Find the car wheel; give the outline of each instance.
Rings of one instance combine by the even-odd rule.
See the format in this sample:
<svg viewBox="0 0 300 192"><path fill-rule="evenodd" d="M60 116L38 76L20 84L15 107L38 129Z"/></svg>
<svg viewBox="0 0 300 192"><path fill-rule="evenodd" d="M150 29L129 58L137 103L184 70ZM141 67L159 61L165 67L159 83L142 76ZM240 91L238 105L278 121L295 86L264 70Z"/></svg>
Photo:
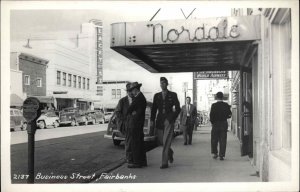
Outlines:
<svg viewBox="0 0 300 192"><path fill-rule="evenodd" d="M59 126L58 120L57 122L56 120L53 124L53 127L56 128Z"/></svg>
<svg viewBox="0 0 300 192"><path fill-rule="evenodd" d="M73 120L72 119L71 126L76 126L76 122L77 121Z"/></svg>
<svg viewBox="0 0 300 192"><path fill-rule="evenodd" d="M45 129L46 127L46 125L44 121L39 121L38 123L38 127L41 129Z"/></svg>
<svg viewBox="0 0 300 192"><path fill-rule="evenodd" d="M121 142L122 141L118 140L113 139L113 142L115 146L119 146Z"/></svg>

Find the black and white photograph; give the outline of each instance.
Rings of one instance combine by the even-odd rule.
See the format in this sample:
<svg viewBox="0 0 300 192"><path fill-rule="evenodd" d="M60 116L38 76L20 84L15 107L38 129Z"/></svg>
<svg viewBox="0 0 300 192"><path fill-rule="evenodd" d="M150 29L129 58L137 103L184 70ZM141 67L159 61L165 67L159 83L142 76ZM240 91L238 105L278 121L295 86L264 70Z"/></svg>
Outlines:
<svg viewBox="0 0 300 192"><path fill-rule="evenodd" d="M116 191L120 192L143 191L237 191L243 192L262 191L294 192L299 191L299 2L295 0L285 1L86 1L12 1L1 1L1 187L3 192L28 191L62 191L66 192L99 191Z"/></svg>

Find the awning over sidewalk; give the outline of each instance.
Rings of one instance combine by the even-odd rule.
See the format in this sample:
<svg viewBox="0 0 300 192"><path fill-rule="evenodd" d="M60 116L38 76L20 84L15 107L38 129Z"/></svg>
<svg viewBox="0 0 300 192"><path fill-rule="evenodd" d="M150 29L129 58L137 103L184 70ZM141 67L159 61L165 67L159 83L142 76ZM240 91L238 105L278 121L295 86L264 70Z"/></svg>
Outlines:
<svg viewBox="0 0 300 192"><path fill-rule="evenodd" d="M23 99L18 96L19 95L14 94L10 94L10 106L14 106L19 107L23 106Z"/></svg>
<svg viewBox="0 0 300 192"><path fill-rule="evenodd" d="M112 24L111 48L143 67L151 72L188 72L203 71L236 70L240 69L240 63L244 54L248 49L252 42L260 39L260 16L247 16L245 17L232 17L216 18L166 21L137 22L135 23L116 23Z"/></svg>

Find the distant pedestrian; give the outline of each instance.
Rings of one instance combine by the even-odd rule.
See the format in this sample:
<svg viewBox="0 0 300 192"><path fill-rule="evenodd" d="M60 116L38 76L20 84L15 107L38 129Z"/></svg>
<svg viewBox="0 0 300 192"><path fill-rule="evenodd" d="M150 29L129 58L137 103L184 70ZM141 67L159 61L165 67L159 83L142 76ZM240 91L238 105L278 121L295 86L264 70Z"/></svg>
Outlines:
<svg viewBox="0 0 300 192"><path fill-rule="evenodd" d="M215 160L218 156L218 151L217 147L219 142L219 154L220 160L224 160L226 150L227 136L227 130L228 126L227 119L231 117L231 112L230 107L227 103L223 102L223 93L219 91L216 95L217 99L217 102L212 104L210 114L210 120L212 124L211 139L211 151L213 155L214 153L213 157Z"/></svg>
<svg viewBox="0 0 300 192"><path fill-rule="evenodd" d="M130 145L132 157L132 162L128 164L128 168L140 168L147 165L146 152L144 148L144 130L145 112L147 104L146 98L145 98L143 94L140 90L140 87L143 85L136 82L132 82L128 90L133 94L133 98L132 102L127 111L128 125L128 132L131 136L131 141Z"/></svg>
<svg viewBox="0 0 300 192"><path fill-rule="evenodd" d="M158 139L163 141L162 162L161 169L168 168L168 161L173 164L173 155L174 153L171 147L171 143L173 138L174 127L174 123L176 119L180 112L180 105L176 93L172 92L167 89L168 81L165 77L160 77L160 84L162 91L155 94L153 100L153 104L151 112L151 128L153 128L155 121L156 132L157 130ZM158 110L158 115L157 113Z"/></svg>
<svg viewBox="0 0 300 192"><path fill-rule="evenodd" d="M198 125L196 125L197 115L197 110L195 105L191 104L191 99L190 97L186 97L186 104L182 106L182 108L180 114L180 124L183 129L184 145L188 145L187 144L191 145L192 143L192 136L194 127Z"/></svg>
<svg viewBox="0 0 300 192"><path fill-rule="evenodd" d="M132 102L132 98L133 96L132 92L129 91L130 87L130 83L127 83L126 86L127 96L124 97L120 99L117 106L115 110L116 120L117 128L124 136L125 134L125 147L126 159L127 163L132 164L133 160L132 159L132 151L131 146L130 144L132 140L131 136L133 135L129 134L128 128L127 115L127 111L129 107Z"/></svg>

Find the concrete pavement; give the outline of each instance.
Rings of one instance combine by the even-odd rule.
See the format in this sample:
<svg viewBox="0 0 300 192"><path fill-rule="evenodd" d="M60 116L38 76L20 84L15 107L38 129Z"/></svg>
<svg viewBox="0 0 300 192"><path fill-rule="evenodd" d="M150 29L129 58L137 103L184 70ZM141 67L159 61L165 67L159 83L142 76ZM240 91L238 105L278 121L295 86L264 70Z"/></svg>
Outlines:
<svg viewBox="0 0 300 192"><path fill-rule="evenodd" d="M208 126L198 128L198 131L194 131L193 138L193 145L183 145L183 137L182 135L175 138L172 144L172 147L175 153L174 156L174 163L169 165L169 168L165 169L160 169L161 161L162 147L158 147L147 153L148 165L147 167L138 169L128 169L126 163L117 169L107 174L103 173L98 179L93 182L98 183L158 183L165 182L163 183L176 182L259 182L259 178L255 176L250 176L255 174L255 170L251 165L247 156L243 157L240 156L239 141L231 132L228 132L226 156L224 161L217 160L213 159L210 150L210 127Z"/></svg>

